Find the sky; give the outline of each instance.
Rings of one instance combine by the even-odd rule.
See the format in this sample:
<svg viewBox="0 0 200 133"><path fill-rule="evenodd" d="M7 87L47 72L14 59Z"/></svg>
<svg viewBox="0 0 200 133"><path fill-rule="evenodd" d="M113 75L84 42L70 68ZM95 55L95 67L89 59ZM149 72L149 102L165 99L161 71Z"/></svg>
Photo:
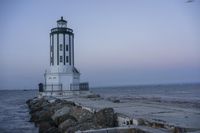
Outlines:
<svg viewBox="0 0 200 133"><path fill-rule="evenodd" d="M192 2L188 3L184 0L90 0L15 0L1 0L0 3L0 63L0 89L37 89L38 83L44 82L44 71L49 68L49 37L50 29L56 27L56 22L62 15L68 22L68 27L74 29L75 39L75 65L81 73L81 81L88 81L91 87L108 86L150 84L187 83L200 83L200 0L196 0Z"/></svg>

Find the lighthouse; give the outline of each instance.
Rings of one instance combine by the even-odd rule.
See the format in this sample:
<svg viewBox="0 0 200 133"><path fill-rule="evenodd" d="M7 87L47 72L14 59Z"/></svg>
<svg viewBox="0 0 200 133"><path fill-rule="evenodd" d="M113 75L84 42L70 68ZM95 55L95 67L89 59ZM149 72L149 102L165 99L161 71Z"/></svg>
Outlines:
<svg viewBox="0 0 200 133"><path fill-rule="evenodd" d="M88 83L80 83L80 72L78 71L74 65L74 35L73 30L67 27L67 21L62 18L64 17L61 17L57 22L57 27L51 29L50 34L49 56L49 62L50 66L48 70L46 72L45 70L44 78L45 76L44 90L45 94L61 94L75 92L83 90L88 90L89 86Z"/></svg>

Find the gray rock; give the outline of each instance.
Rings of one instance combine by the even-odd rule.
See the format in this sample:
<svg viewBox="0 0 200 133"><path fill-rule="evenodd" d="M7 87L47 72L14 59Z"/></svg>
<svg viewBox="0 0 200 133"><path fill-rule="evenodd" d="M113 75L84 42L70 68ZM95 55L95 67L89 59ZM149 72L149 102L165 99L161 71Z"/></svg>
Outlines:
<svg viewBox="0 0 200 133"><path fill-rule="evenodd" d="M73 119L71 120L77 121L76 118L75 118L72 116L68 114L66 114L62 116L57 118L57 119L54 120L55 124L58 125L68 119Z"/></svg>
<svg viewBox="0 0 200 133"><path fill-rule="evenodd" d="M73 107L72 109L71 107L70 115L71 115L76 118L76 121L77 119L79 123L86 122L93 122L94 118L94 114L91 112L85 109L84 109L77 107Z"/></svg>
<svg viewBox="0 0 200 133"><path fill-rule="evenodd" d="M100 98L100 95L98 94L90 94L92 95L88 95L87 98Z"/></svg>
<svg viewBox="0 0 200 133"><path fill-rule="evenodd" d="M99 125L104 128L105 127L114 127L115 125L116 118L114 112L113 108L105 108L99 111L95 114L95 122L98 126Z"/></svg>
<svg viewBox="0 0 200 133"><path fill-rule="evenodd" d="M58 110L57 110L51 118L54 120L59 117L63 116L63 115L71 113L70 112L70 108L66 106L62 108Z"/></svg>
<svg viewBox="0 0 200 133"><path fill-rule="evenodd" d="M50 123L46 122L41 122L39 125L39 133L45 133L48 129L52 128L51 127Z"/></svg>
<svg viewBox="0 0 200 133"><path fill-rule="evenodd" d="M115 99L114 101L113 99L113 103L120 103L120 100L119 99Z"/></svg>
<svg viewBox="0 0 200 133"><path fill-rule="evenodd" d="M71 108L65 106L65 107L62 108L56 111L51 117L55 123L57 125L58 125L68 119L73 119L71 120L77 121L77 119L73 116L70 114Z"/></svg>
<svg viewBox="0 0 200 133"><path fill-rule="evenodd" d="M68 128L73 127L78 123L74 120L72 119L68 119L66 120L59 125L58 127L59 131L63 133L63 132L67 131Z"/></svg>
<svg viewBox="0 0 200 133"><path fill-rule="evenodd" d="M80 123L75 126L72 126L67 129L64 133L74 133L76 131L82 131L92 129L96 129L96 127L94 123L90 122L85 122L87 123Z"/></svg>
<svg viewBox="0 0 200 133"><path fill-rule="evenodd" d="M45 133L60 133L57 127L53 127L49 128L46 132L45 130Z"/></svg>
<svg viewBox="0 0 200 133"><path fill-rule="evenodd" d="M43 111L38 111L32 114L31 117L31 121L34 122L39 123L37 122L46 121L51 121L51 117L53 114L54 113L49 110L41 110Z"/></svg>
<svg viewBox="0 0 200 133"><path fill-rule="evenodd" d="M55 103L58 104L59 103L64 105L67 106L71 107L76 105L74 102L70 101L63 100L57 99L56 98Z"/></svg>

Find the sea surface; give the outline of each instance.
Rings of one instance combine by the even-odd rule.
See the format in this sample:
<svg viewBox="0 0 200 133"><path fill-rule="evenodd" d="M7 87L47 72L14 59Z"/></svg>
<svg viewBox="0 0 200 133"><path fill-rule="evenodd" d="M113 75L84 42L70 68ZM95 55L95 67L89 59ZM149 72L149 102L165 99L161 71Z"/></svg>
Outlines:
<svg viewBox="0 0 200 133"><path fill-rule="evenodd" d="M114 97L121 99L146 99L150 100L157 99L165 101L170 101L185 102L200 103L200 84L173 84L169 85L141 85L135 86L107 87L100 87L92 88L92 92L93 91L99 94L105 98Z"/></svg>
<svg viewBox="0 0 200 133"><path fill-rule="evenodd" d="M178 84L176 85L149 85L137 86L105 87L101 87L91 88L92 91L99 94L104 98L115 97L121 100L126 99L157 99L165 101L178 102L184 102L191 103L194 105L199 105L200 103L200 84ZM30 117L28 113L28 108L25 102L29 99L34 97L38 94L36 90L25 91L21 90L1 90L0 93L0 133L37 133L39 129L35 127L34 124L29 122ZM199 106L196 107L199 108Z"/></svg>
<svg viewBox="0 0 200 133"><path fill-rule="evenodd" d="M35 97L37 93L36 91L31 91L13 90L1 90L0 93L0 133L38 133L38 129L34 126L34 124L29 122L30 117L28 113L28 108L25 102L29 99Z"/></svg>

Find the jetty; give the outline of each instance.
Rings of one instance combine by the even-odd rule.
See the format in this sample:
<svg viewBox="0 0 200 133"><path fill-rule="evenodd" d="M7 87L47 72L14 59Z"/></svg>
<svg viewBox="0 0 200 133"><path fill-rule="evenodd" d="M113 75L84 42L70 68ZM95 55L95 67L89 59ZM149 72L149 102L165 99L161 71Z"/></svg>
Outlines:
<svg viewBox="0 0 200 133"><path fill-rule="evenodd" d="M45 83L39 83L39 92L38 97L28 100L27 103L29 107L31 116L30 121L35 123L35 125L39 127L39 133L81 133L79 132L88 133L116 133L114 132L123 133L168 133L200 132L200 115L199 107L196 108L189 104L185 103L170 102L162 101L159 99L153 99L155 100L133 98L119 99L115 97L105 98L92 92L89 88L89 82L80 82L80 71L74 66L74 34L72 29L67 27L67 21L61 17L57 22L57 27L51 29L50 36L50 65L49 69L45 71L44 75L45 79Z"/></svg>
<svg viewBox="0 0 200 133"><path fill-rule="evenodd" d="M115 132L124 133L134 132L141 133L182 133L186 132L195 133L200 131L200 125L197 121L200 119L198 107L195 111L195 109L179 107L176 105L173 106L167 103L154 102L135 99L125 101L121 101L117 99L106 99L97 94L91 93L81 93L84 95L70 95L62 96L64 95L50 96L41 96L41 92L37 98L31 99L27 102L29 106L30 110L31 117L31 121L36 123L40 129L41 133L44 129L48 129L49 131L61 133L69 132L84 133L111 133ZM44 126L44 121L46 121L48 126ZM47 123L52 123L48 125Z"/></svg>

